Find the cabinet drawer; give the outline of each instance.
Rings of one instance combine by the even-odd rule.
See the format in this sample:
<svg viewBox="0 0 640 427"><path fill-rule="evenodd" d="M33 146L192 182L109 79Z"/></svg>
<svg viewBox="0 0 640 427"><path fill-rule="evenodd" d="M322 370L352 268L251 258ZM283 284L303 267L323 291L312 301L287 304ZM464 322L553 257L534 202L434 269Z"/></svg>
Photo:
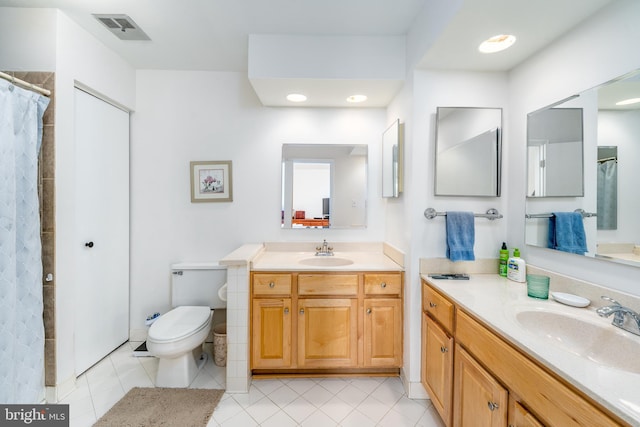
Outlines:
<svg viewBox="0 0 640 427"><path fill-rule="evenodd" d="M488 330L482 325L460 310L457 315L456 334L456 340L460 343L479 360L515 394L524 397L529 408L538 415L540 419L545 425L566 427L575 426L609 426L618 425L614 421L583 397L556 379L525 356Z"/></svg>
<svg viewBox="0 0 640 427"><path fill-rule="evenodd" d="M453 330L454 312L454 305L434 289L423 282L423 310L427 312L435 319L442 324L443 327L451 334Z"/></svg>
<svg viewBox="0 0 640 427"><path fill-rule="evenodd" d="M264 274L260 273L253 274L253 295L287 295L291 294L292 286L291 287L292 279L290 274L274 274L268 273Z"/></svg>
<svg viewBox="0 0 640 427"><path fill-rule="evenodd" d="M358 292L358 274L300 274L298 277L298 294L307 296L312 295L328 295L351 296L357 296Z"/></svg>
<svg viewBox="0 0 640 427"><path fill-rule="evenodd" d="M389 296L391 295L400 296L402 288L402 278L401 274L391 273L381 274L364 274L364 284L365 294L370 295L382 295Z"/></svg>

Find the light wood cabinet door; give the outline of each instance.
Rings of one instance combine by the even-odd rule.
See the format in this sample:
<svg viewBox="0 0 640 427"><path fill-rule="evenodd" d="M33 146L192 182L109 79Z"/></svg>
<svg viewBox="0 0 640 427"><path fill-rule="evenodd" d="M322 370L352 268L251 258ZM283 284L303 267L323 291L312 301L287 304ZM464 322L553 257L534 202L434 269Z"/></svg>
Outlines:
<svg viewBox="0 0 640 427"><path fill-rule="evenodd" d="M436 322L423 312L423 319L422 328L423 333L422 370L422 382L429 395L434 406L443 420L446 426L451 426L452 420L453 366L454 339L447 334Z"/></svg>
<svg viewBox="0 0 640 427"><path fill-rule="evenodd" d="M510 395L509 400L509 427L544 427L544 425L540 422L524 407Z"/></svg>
<svg viewBox="0 0 640 427"><path fill-rule="evenodd" d="M364 367L398 367L402 365L402 307L401 300L396 298L383 298L375 299L372 298L364 300Z"/></svg>
<svg viewBox="0 0 640 427"><path fill-rule="evenodd" d="M496 427L507 427L507 415L508 391L503 387L457 343L455 347L454 394L454 411L453 426Z"/></svg>
<svg viewBox="0 0 640 427"><path fill-rule="evenodd" d="M358 362L357 344L358 340L357 327L357 299L322 299L300 298L298 302L298 367L303 368L333 368L356 367Z"/></svg>
<svg viewBox="0 0 640 427"><path fill-rule="evenodd" d="M292 327L291 298L282 299L274 298L258 298L252 300L252 329L251 350L252 354L251 369L272 368L286 368L291 366Z"/></svg>

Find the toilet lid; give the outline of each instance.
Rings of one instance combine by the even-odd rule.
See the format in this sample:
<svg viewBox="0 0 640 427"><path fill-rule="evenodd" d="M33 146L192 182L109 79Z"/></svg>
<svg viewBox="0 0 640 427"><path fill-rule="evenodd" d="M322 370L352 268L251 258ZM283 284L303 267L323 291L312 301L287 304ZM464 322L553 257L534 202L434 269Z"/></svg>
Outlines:
<svg viewBox="0 0 640 427"><path fill-rule="evenodd" d="M198 331L207 326L211 317L211 309L206 306L181 306L171 310L158 318L158 320L152 324L149 330L148 338L153 341L174 341L193 334Z"/></svg>

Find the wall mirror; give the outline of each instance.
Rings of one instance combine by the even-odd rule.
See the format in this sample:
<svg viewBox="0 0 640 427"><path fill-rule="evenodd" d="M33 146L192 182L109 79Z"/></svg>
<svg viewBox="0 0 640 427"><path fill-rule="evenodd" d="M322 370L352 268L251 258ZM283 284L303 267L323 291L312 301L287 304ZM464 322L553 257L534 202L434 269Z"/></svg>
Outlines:
<svg viewBox="0 0 640 427"><path fill-rule="evenodd" d="M588 251L585 255L640 267L640 199L637 194L637 184L640 180L640 93L640 71L634 71L595 88L589 89L562 103L541 111L557 109L581 109L583 118L583 156L580 162L566 158L563 167L564 176L584 175L583 197L550 195L532 197L532 187L528 186L526 204L525 242L529 245L548 248L549 221L550 213L583 209L585 215L583 219ZM636 102L627 101L635 98Z"/></svg>
<svg viewBox="0 0 640 427"><path fill-rule="evenodd" d="M583 154L583 111L581 107L571 108L566 105L573 103L581 103L581 99L577 97L558 106L543 109L529 114L527 120L527 197L580 197L584 195Z"/></svg>
<svg viewBox="0 0 640 427"><path fill-rule="evenodd" d="M382 138L382 197L398 197L402 191L403 165L403 126L397 118L383 133Z"/></svg>
<svg viewBox="0 0 640 427"><path fill-rule="evenodd" d="M435 195L446 196L500 196L501 152L502 108L448 107L438 107L436 117L435 193Z"/></svg>
<svg viewBox="0 0 640 427"><path fill-rule="evenodd" d="M282 228L306 229L315 228L366 228L367 165L368 159L368 146L364 144L347 145L327 144L284 144L282 151L282 183L281 224Z"/></svg>

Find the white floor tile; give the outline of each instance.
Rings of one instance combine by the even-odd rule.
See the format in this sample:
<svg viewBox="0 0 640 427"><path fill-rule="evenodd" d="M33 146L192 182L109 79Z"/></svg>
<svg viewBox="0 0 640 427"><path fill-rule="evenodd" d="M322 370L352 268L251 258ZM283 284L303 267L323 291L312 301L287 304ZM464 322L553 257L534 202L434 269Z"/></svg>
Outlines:
<svg viewBox="0 0 640 427"><path fill-rule="evenodd" d="M321 406L334 396L328 391L324 388L317 384L316 384L305 392L302 396L307 400L317 407Z"/></svg>
<svg viewBox="0 0 640 427"><path fill-rule="evenodd" d="M316 410L316 407L302 397L299 397L282 409L288 414L292 418L299 424L309 416Z"/></svg>
<svg viewBox="0 0 640 427"><path fill-rule="evenodd" d="M276 414L264 421L261 425L261 427L291 427L296 426L299 424L283 411L279 410Z"/></svg>
<svg viewBox="0 0 640 427"><path fill-rule="evenodd" d="M346 404L342 400L335 396L320 407L321 410L336 422L340 422L353 410L352 407Z"/></svg>
<svg viewBox="0 0 640 427"><path fill-rule="evenodd" d="M430 401L407 399L401 379L397 377L360 377L356 378L336 378L316 379L306 378L253 380L247 394L224 394L209 422L207 427L232 426L318 426L325 427L335 425L347 427L387 426L398 427L406 426L445 427ZM153 357L132 357L132 351L141 343L126 343L78 378L75 390L60 401L70 405L70 427L89 427L133 387L153 387L159 360ZM190 387L223 389L226 381L226 368L216 366L210 357Z"/></svg>
<svg viewBox="0 0 640 427"><path fill-rule="evenodd" d="M338 424L327 415L323 411L317 410L314 412L301 423L302 426L307 427L324 427L337 426Z"/></svg>
<svg viewBox="0 0 640 427"><path fill-rule="evenodd" d="M274 403L266 397L264 397L244 410L248 413L253 419L259 423L261 423L272 416L281 409Z"/></svg>

